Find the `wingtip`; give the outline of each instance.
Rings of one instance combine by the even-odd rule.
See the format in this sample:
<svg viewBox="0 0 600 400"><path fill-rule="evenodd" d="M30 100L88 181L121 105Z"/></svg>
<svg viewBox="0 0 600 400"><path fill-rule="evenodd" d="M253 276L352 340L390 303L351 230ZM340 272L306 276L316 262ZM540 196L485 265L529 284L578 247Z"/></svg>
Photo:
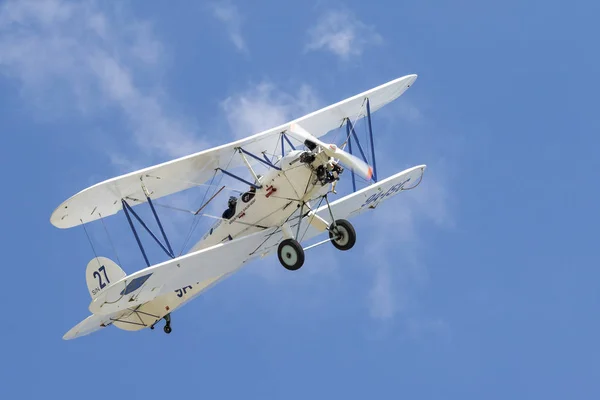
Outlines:
<svg viewBox="0 0 600 400"><path fill-rule="evenodd" d="M76 335L74 331L73 333L73 329L71 329L62 336L62 339L66 341L69 340L73 339Z"/></svg>
<svg viewBox="0 0 600 400"><path fill-rule="evenodd" d="M410 80L408 84L409 88L417 80L418 76L417 74L410 74L408 76Z"/></svg>
<svg viewBox="0 0 600 400"><path fill-rule="evenodd" d="M53 210L50 216L49 221L53 226L60 229L64 229L65 227L59 222L67 216L64 212L65 209L67 209L67 201L65 201L62 203Z"/></svg>

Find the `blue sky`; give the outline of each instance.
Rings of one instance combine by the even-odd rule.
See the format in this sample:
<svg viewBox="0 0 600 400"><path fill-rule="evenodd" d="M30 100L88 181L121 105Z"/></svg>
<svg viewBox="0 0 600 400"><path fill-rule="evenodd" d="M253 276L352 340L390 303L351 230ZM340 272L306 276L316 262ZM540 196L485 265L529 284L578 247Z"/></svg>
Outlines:
<svg viewBox="0 0 600 400"><path fill-rule="evenodd" d="M598 230L598 111L597 3L583 1L425 2L366 1L252 2L72 2L58 1L6 1L0 4L0 109L4 194L0 200L4 213L2 302L5 306L0 377L4 394L12 398L38 398L49 394L72 398L199 396L207 398L475 398L597 398L600 394ZM100 180L252 134L411 72L420 77L402 98L373 116L380 178L422 162L429 166L421 187L393 199L375 213L353 220L360 236L356 248L343 254L326 245L311 251L305 266L295 274L284 270L274 258L250 265L174 314L173 334L147 330L131 334L113 328L67 343L61 336L89 313L84 268L93 255L82 229L58 230L48 222L53 209L72 194ZM124 270L130 274L144 265L121 215L107 222L115 239ZM180 246L190 220L164 211L173 240ZM89 228L103 255L113 258L98 224Z"/></svg>

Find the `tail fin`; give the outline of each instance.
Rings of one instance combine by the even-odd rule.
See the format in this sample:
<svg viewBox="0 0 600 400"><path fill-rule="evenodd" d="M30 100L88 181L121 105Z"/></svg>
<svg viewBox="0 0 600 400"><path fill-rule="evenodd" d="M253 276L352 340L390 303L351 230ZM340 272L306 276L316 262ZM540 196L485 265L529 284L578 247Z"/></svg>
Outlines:
<svg viewBox="0 0 600 400"><path fill-rule="evenodd" d="M93 300L104 289L120 279L126 276L126 274L116 263L109 259L104 257L98 257L91 260L88 264L86 270L86 280L89 292Z"/></svg>

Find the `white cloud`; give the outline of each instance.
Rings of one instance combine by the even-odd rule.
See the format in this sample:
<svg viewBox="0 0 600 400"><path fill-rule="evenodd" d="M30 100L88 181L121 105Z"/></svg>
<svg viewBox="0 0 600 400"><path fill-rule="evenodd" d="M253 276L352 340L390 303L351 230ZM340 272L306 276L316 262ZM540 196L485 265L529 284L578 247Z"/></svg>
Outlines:
<svg viewBox="0 0 600 400"><path fill-rule="evenodd" d="M355 17L352 13L342 10L335 10L333 11L328 11L319 18L315 26L309 29L308 34L308 42L306 45L306 50L327 50L345 60L349 59L352 56L360 56L367 46L382 44L382 39L372 26L367 25Z"/></svg>
<svg viewBox="0 0 600 400"><path fill-rule="evenodd" d="M371 215L363 229L372 232L364 245L367 249L366 258L371 261L367 267L374 269L373 277L368 296L368 302L371 318L382 321L388 321L400 314L406 315L411 313L416 292L428 280L428 269L421 259L422 250L428 245L423 233L423 226L430 224L437 228L446 228L452 226L452 221L448 210L446 186L435 172L426 170L422 183L412 191L401 192L387 204L383 203Z"/></svg>
<svg viewBox="0 0 600 400"><path fill-rule="evenodd" d="M242 21L242 17L236 5L235 5L228 1L221 1L212 5L213 16L218 19L224 26L228 34L230 39L238 51L247 52L246 44L241 32Z"/></svg>
<svg viewBox="0 0 600 400"><path fill-rule="evenodd" d="M248 136L279 125L298 117L316 110L321 103L313 88L305 84L301 85L295 93L289 93L281 90L271 82L263 82L252 86L244 91L232 95L225 99L221 104L232 133L237 138Z"/></svg>
<svg viewBox="0 0 600 400"><path fill-rule="evenodd" d="M411 336L427 330L430 334L434 332L430 317L423 316L419 310L419 293L426 289L430 270L423 256L431 248L428 231L450 230L454 227L453 212L453 195L451 189L451 179L454 166L449 147L440 148L435 145L441 140L451 140L445 132L435 127L434 122L423 116L419 108L411 102L401 98L374 115L374 131L377 156L378 178L382 179L392 174L421 163L428 164L422 182L413 190L404 191L382 204L369 216L361 229L370 232L364 236L365 266L370 272L366 301L371 318L381 323L381 327L391 328L400 324ZM366 125L360 122L358 129L362 144L366 142ZM434 318L441 331L449 330L442 318ZM401 132L406 132L399 137L397 131L401 126ZM427 325L430 329L416 329Z"/></svg>
<svg viewBox="0 0 600 400"><path fill-rule="evenodd" d="M401 307L394 295L394 292L392 288L392 281L390 274L389 267L381 268L382 267L376 269L375 274L375 278L368 295L370 308L369 306L371 316L376 319L388 319L393 317L397 309Z"/></svg>
<svg viewBox="0 0 600 400"><path fill-rule="evenodd" d="M20 82L23 97L36 106L39 113L53 114L57 118L76 112L86 115L116 110L123 118L137 148L147 157L175 157L190 153L203 147L203 143L194 136L195 123L173 112L169 100L158 82L158 72L164 47L154 35L149 22L121 18L99 8L92 2L73 3L59 0L29 1L7 1L0 7L0 71L6 76ZM109 154L112 159L120 159L119 165L130 165L123 162L123 157Z"/></svg>
<svg viewBox="0 0 600 400"><path fill-rule="evenodd" d="M161 57L161 53L165 51L163 44L159 40L154 37L152 25L147 22L138 22L130 28L135 39L131 47L132 54L140 60L149 65L160 63Z"/></svg>

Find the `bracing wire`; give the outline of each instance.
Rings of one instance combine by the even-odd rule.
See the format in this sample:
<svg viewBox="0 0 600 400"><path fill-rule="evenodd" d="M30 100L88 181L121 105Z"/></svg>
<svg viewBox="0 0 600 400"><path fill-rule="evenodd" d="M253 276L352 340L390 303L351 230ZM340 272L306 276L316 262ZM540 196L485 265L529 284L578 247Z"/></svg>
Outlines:
<svg viewBox="0 0 600 400"><path fill-rule="evenodd" d="M355 118L352 122L352 124L353 128L354 128L364 107L365 107L366 101L367 98L365 98L362 103L358 113L357 113ZM346 145L351 134L351 131L349 131L344 142L342 144L341 148L344 149ZM335 135L334 139L334 143L337 137L339 133L339 132ZM346 118L347 121L350 118Z"/></svg>
<svg viewBox="0 0 600 400"><path fill-rule="evenodd" d="M181 256L190 239L198 225L203 215L198 216L200 217L195 217L191 225L190 229L179 254ZM214 195L218 187L220 186L224 176L222 173L218 183L213 186L213 181L215 180L216 174L218 170L215 169L213 176L209 185L214 187L214 190L211 196ZM232 155L225 168L227 170L229 166L233 160L233 158L236 154L236 152L233 152ZM208 188L203 197L202 204L203 204L206 197L208 193Z"/></svg>
<svg viewBox="0 0 600 400"><path fill-rule="evenodd" d="M188 243L188 242L192 235L195 228L196 218L193 218L192 223L191 221L190 227L181 248L179 254L180 257ZM216 175L217 171L215 168L215 170L208 186L212 186L212 184ZM205 192L202 201L203 204L209 189L210 188L207 188Z"/></svg>
<svg viewBox="0 0 600 400"><path fill-rule="evenodd" d="M283 139L281 134L278 135L278 140L277 140L273 151L273 155L276 155L279 147L280 141L284 140ZM273 157L271 160L272 164L274 161ZM283 157L283 153L281 156Z"/></svg>
<svg viewBox="0 0 600 400"><path fill-rule="evenodd" d="M85 226L85 225L81 219L80 220L86 235L91 247L94 254L95 258L98 263L99 267L101 267L101 265L96 252L95 248L91 239Z"/></svg>
<svg viewBox="0 0 600 400"><path fill-rule="evenodd" d="M315 218L316 212L320 207L322 203L325 198L325 196L321 196L321 198L318 204L314 209L310 209L310 211L314 213L313 214L309 220L306 225L307 225L299 241L301 242L304 238L307 232L311 225L313 219ZM300 217L299 224L302 218L302 217L300 214Z"/></svg>
<svg viewBox="0 0 600 400"><path fill-rule="evenodd" d="M184 183L193 185L193 187L199 187L203 186L208 188L206 190L207 192L210 188L214 188L217 186L210 183L209 184L203 183L199 183L187 180L170 178L161 178L162 180L166 180L174 182ZM234 192L243 193L243 192L236 189L233 189L227 188L224 190L226 190ZM155 176L146 175L150 177L154 177ZM132 199L138 201L140 201L136 199Z"/></svg>
<svg viewBox="0 0 600 400"><path fill-rule="evenodd" d="M103 226L109 241L113 250L115 254L115 256L119 265L122 267L121 261L120 261L117 250L116 249L106 226L103 218L101 214L99 213L98 215L100 216L101 222Z"/></svg>

